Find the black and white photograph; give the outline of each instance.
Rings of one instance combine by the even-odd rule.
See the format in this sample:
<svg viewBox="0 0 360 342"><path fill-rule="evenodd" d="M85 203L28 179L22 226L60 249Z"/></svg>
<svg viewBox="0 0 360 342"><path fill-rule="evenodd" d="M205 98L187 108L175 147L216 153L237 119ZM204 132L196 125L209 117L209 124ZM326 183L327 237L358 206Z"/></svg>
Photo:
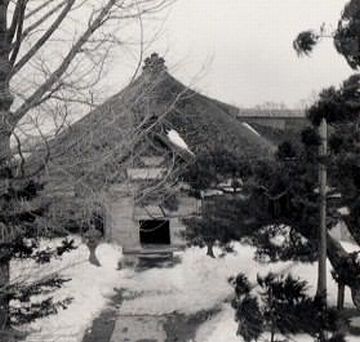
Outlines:
<svg viewBox="0 0 360 342"><path fill-rule="evenodd" d="M360 342L360 0L0 0L0 342Z"/></svg>

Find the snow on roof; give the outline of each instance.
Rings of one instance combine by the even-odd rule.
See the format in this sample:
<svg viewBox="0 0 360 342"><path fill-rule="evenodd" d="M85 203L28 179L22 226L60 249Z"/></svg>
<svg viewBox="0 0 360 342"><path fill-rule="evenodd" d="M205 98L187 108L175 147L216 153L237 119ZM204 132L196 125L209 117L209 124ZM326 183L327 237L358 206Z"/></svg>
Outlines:
<svg viewBox="0 0 360 342"><path fill-rule="evenodd" d="M328 198L337 199L335 198L340 198L342 197L341 193L337 192L335 187L326 186L326 193ZM319 194L320 191L318 186L314 189L314 193Z"/></svg>
<svg viewBox="0 0 360 342"><path fill-rule="evenodd" d="M251 132L260 137L261 136L258 131L254 129L251 125L246 122L242 122L242 125L246 128L250 130Z"/></svg>
<svg viewBox="0 0 360 342"><path fill-rule="evenodd" d="M338 211L340 214L346 216L344 215L349 215L350 213L349 208L347 207L342 207L338 209Z"/></svg>
<svg viewBox="0 0 360 342"><path fill-rule="evenodd" d="M183 150L185 150L191 154L194 155L194 154L190 149L186 143L180 135L175 129L171 129L167 132L167 136L171 142L172 143L176 146Z"/></svg>
<svg viewBox="0 0 360 342"><path fill-rule="evenodd" d="M222 190L218 189L208 189L206 190L202 190L200 191L201 197L202 198L217 196L225 195L224 194L224 192Z"/></svg>

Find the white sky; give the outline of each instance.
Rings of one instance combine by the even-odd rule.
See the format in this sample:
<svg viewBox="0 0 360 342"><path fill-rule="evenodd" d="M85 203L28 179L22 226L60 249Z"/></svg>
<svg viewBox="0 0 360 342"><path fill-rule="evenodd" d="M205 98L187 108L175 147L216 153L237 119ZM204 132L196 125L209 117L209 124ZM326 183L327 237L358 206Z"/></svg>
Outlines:
<svg viewBox="0 0 360 342"><path fill-rule="evenodd" d="M291 107L299 105L300 100L309 98L312 92L333 84L338 84L352 72L343 58L337 54L331 41L324 42L316 49L311 58L298 58L292 47L292 41L300 31L310 28L317 28L324 22L335 26L346 1L341 0L178 0L167 19L161 39L155 43L151 50L156 50L166 58L167 64L174 75L187 84L193 84L204 93L230 103L242 106L253 106L267 101L282 102Z"/></svg>
<svg viewBox="0 0 360 342"><path fill-rule="evenodd" d="M307 100L323 88L332 85L337 85L353 72L346 63L343 57L337 54L330 39L325 41L316 48L311 58L298 58L292 46L292 42L299 32L311 28L317 28L324 22L335 28L346 0L177 0L164 20L165 14L161 14L161 18L144 18L145 37L149 41L158 27L162 27L161 34L146 52L146 56L155 51L165 57L167 66L172 74L187 85L217 99L242 107L250 107L267 102L285 103L289 107L299 107L303 100ZM139 37L138 22L134 25L119 27L119 40L126 42L133 41L132 45L123 44L113 50L103 80L92 89L97 103L101 102L127 86L138 61L136 54L140 50L137 42ZM79 108L71 109L69 104L71 121L80 117L87 113L90 108ZM45 121L40 123L45 127L53 127L52 117L45 116ZM53 55L55 49L51 48L42 52ZM56 39L55 50L61 48ZM57 57L62 58L61 49ZM40 59L51 62L51 58ZM78 16L71 23L78 22ZM21 77L18 82L24 83Z"/></svg>

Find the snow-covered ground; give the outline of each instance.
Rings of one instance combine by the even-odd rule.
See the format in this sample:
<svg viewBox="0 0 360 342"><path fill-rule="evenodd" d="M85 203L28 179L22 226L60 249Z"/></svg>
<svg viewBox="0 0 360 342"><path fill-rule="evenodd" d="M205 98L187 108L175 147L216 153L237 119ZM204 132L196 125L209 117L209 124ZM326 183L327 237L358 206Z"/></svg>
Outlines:
<svg viewBox="0 0 360 342"><path fill-rule="evenodd" d="M197 332L196 342L241 342L241 338L235 335L237 327L234 318L234 313L229 304L224 304L224 300L233 294L233 290L227 281L229 277L243 271L255 285L257 274L266 274L270 271L283 274L291 273L295 276L308 281L309 285L309 293L315 294L317 278L317 264L292 263L260 264L254 261L254 249L249 246L235 244L235 254L230 254L222 258L212 259L205 255L205 251L198 248L189 248L181 257L183 261L170 269L151 269L138 274L131 271L125 271L122 283L129 293L129 298L123 302L119 312L123 315L161 315L175 311L186 314L193 314L199 311L211 309L217 306L221 311L215 317L202 325ZM328 263L328 302L334 306L336 302L337 286L330 273L331 267ZM304 342L313 342L309 336L298 335L293 337L293 341ZM350 293L346 292L345 306L352 307ZM343 243L344 247L349 251L357 250L356 246L348 243ZM359 338L349 336L347 342L354 342ZM139 295L133 296L134 291Z"/></svg>
<svg viewBox="0 0 360 342"><path fill-rule="evenodd" d="M65 283L63 287L55 292L53 296L54 300L64 299L71 296L74 300L66 310L60 310L58 314L39 319L24 328L31 331L25 342L76 342L81 341L87 327L91 325L93 319L97 317L106 306L110 297L114 294L114 288L121 286L118 282L119 280L119 274L117 270L118 263L122 256L120 247L107 244L100 245L97 250L97 255L103 267L98 267L91 265L88 261L88 248L78 240L79 248L69 253L65 253L61 259L57 260L52 260L50 264L42 265L38 265L32 262L15 262L11 265L12 271L12 279L28 281L32 279L39 279L49 274L56 273L73 279L69 282Z"/></svg>
<svg viewBox="0 0 360 342"><path fill-rule="evenodd" d="M145 314L160 315L176 311L185 314L193 314L201 310L209 310L232 294L233 289L228 285L227 279L241 271L249 275L250 279L255 279L258 272L275 271L289 267L291 263L264 265L258 264L253 260L254 250L248 246L237 244L235 248L236 254L230 254L220 258L212 259L207 256L205 250L196 247L187 249L181 256L181 262L172 268L156 268L147 270L140 273L135 273L129 270L124 271L124 278L122 283L129 293L129 299L124 301L120 309L121 314ZM133 293L140 293L133 299Z"/></svg>
<svg viewBox="0 0 360 342"><path fill-rule="evenodd" d="M38 320L30 326L32 332L26 342L80 342L86 328L91 325L92 320L105 308L109 298L114 292L114 288L124 289L124 300L120 308L120 314L125 315L137 314L142 315L162 315L174 312L190 314L216 307L221 309L220 313L200 327L196 338L197 342L223 342L242 341L235 336L236 326L233 312L228 303L224 305L224 300L233 294L233 290L226 280L231 276L243 271L255 284L257 273L265 274L270 271L288 273L292 274L308 281L310 286L309 291L314 294L316 283L316 264L285 263L267 264L259 264L253 260L254 251L252 247L239 244L235 245L235 254L229 254L224 257L212 259L207 256L205 251L198 248L190 248L179 255L181 262L170 268L154 268L140 272L128 268L117 270L118 262L121 257L121 249L112 245L102 244L97 251L102 267L91 266L87 261L88 249L82 245L75 251L66 255L60 260L56 260L46 267L48 273L58 271L63 275L71 277L72 281L56 292L55 299L73 297L74 301L67 309L47 318ZM15 276L30 277L35 278L44 274L43 267L29 263L13 265ZM329 302L333 305L336 301L336 285L329 272L328 280L329 290ZM351 298L347 292L346 305L351 306ZM352 244L343 244L349 250L356 250Z"/></svg>
<svg viewBox="0 0 360 342"><path fill-rule="evenodd" d="M243 338L236 336L237 324L234 319L234 312L230 305L227 304L223 304L219 313L210 320L201 326L197 332L196 338L196 342L243 342ZM317 278L317 264L308 264L296 263L291 268L290 273L302 279L307 280L310 286L309 291L311 294L315 294ZM337 293L337 286L330 273L331 267L329 262L328 264L328 275L327 279L328 285L328 301L331 305L335 305ZM313 339L307 335L297 335L292 337L292 340L298 342L313 342ZM342 244L345 249L350 252L358 250L358 247L351 244L343 242ZM345 306L349 307L353 306L350 295L350 293L347 288ZM357 342L360 340L359 336L347 336L346 338L347 342Z"/></svg>
<svg viewBox="0 0 360 342"><path fill-rule="evenodd" d="M260 264L254 261L254 248L245 245L235 244L235 254L229 254L224 257L214 259L207 257L205 251L198 248L189 248L182 256L182 262L169 269L154 268L140 273L135 273L129 270L124 271L123 287L129 291L132 297L123 303L120 310L122 314L148 314L159 315L176 311L185 314L192 314L202 310L208 310L219 304L234 292L226 279L240 272L244 272L252 282L256 283L256 274L266 274L271 271L276 272L290 273L309 282L309 292L315 294L317 275L316 264L308 264L289 262L284 262L265 264ZM329 271L328 273L329 303L336 304L336 298L337 286ZM346 295L346 305L351 305L351 297ZM350 251L356 248L350 244L345 245ZM140 293L134 299L131 293Z"/></svg>

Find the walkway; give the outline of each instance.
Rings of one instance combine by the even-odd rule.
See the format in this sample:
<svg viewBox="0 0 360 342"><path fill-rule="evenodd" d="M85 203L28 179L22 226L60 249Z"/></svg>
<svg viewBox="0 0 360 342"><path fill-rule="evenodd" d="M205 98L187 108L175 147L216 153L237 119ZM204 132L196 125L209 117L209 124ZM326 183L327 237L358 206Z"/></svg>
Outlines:
<svg viewBox="0 0 360 342"><path fill-rule="evenodd" d="M167 340L167 336L166 332L164 328L164 324L166 321L166 317L142 316L118 316L112 335L110 342L158 342L162 342Z"/></svg>
<svg viewBox="0 0 360 342"><path fill-rule="evenodd" d="M123 315L119 310L123 302L130 297L128 292L125 300L121 290L119 290L117 294L112 300L111 304L98 318L94 320L92 327L86 333L83 342L188 342L194 340L197 328L207 319L214 313L212 312L200 312L192 316L186 316L181 314L151 315ZM136 268L139 274L150 267L172 267L168 260L160 259L155 259L138 264Z"/></svg>

